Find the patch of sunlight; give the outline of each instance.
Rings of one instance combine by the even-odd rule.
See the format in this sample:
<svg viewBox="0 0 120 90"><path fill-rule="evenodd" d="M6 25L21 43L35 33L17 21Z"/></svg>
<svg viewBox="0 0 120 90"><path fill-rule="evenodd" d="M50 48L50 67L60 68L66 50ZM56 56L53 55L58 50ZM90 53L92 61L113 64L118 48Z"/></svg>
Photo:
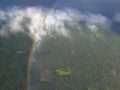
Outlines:
<svg viewBox="0 0 120 90"><path fill-rule="evenodd" d="M16 54L26 54L28 52L22 51L16 51Z"/></svg>
<svg viewBox="0 0 120 90"><path fill-rule="evenodd" d="M55 69L56 74L60 76L66 76L72 74L72 72L70 71L65 70L61 69L57 69L56 71Z"/></svg>
<svg viewBox="0 0 120 90"><path fill-rule="evenodd" d="M90 88L89 86L87 90L98 90L97 87L93 86L90 86Z"/></svg>
<svg viewBox="0 0 120 90"><path fill-rule="evenodd" d="M43 77L42 77L38 79L42 82L47 82L49 80Z"/></svg>
<svg viewBox="0 0 120 90"><path fill-rule="evenodd" d="M112 88L107 86L106 88L105 86L105 90L114 90Z"/></svg>

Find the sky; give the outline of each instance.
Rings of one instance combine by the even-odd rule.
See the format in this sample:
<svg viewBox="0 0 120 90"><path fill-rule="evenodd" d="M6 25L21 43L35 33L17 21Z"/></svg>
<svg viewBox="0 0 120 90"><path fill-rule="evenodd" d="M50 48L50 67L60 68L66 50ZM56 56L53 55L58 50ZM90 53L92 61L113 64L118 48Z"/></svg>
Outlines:
<svg viewBox="0 0 120 90"><path fill-rule="evenodd" d="M88 11L96 13L103 13L103 14L108 16L111 17L113 13L119 12L120 11L119 7L120 9L120 0L59 0L58 5L57 3L56 8L62 8L67 7L74 8L81 11ZM33 6L37 6L50 7L50 5L56 0L0 0L0 9L5 9L15 6L22 7Z"/></svg>
<svg viewBox="0 0 120 90"><path fill-rule="evenodd" d="M61 8L65 7L69 7L74 8L81 10L85 10L97 12L101 11L102 12L106 12L106 11L110 13L117 11L119 11L120 5L119 7L120 3L120 0L59 0L59 4L58 2L57 7ZM0 0L0 8L4 9L9 7L16 6L40 6L38 5L48 7L56 0Z"/></svg>

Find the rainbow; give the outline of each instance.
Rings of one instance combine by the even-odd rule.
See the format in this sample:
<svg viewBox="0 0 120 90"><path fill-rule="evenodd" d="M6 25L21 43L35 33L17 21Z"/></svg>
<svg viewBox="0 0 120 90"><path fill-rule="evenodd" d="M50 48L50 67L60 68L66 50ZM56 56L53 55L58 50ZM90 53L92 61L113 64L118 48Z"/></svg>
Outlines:
<svg viewBox="0 0 120 90"><path fill-rule="evenodd" d="M47 12L43 19L40 23L38 29L38 31L37 29L34 35L34 37L31 44L28 56L26 68L26 76L25 80L26 84L25 87L26 85L25 90L30 90L30 70L31 64L31 60L33 56L34 48L36 44L37 38L37 37L39 34L47 18L50 13L54 8L56 5L58 1L59 0L56 0L52 5L48 11Z"/></svg>

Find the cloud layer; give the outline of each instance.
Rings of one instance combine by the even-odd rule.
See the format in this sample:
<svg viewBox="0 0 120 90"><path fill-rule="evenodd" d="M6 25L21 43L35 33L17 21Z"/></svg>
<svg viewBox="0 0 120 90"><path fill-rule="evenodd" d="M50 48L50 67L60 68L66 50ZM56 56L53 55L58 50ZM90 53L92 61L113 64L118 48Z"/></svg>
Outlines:
<svg viewBox="0 0 120 90"><path fill-rule="evenodd" d="M108 20L108 18L100 14L96 14L85 12L87 13L82 13L76 10L72 9L69 9L67 8L63 10L53 10L47 17L47 18L44 23L44 26L43 26L39 37L43 35L49 34L53 34L51 33L54 32L58 35L66 37L70 37L70 28L66 27L66 23L69 23L70 26L74 28L80 29L81 25L80 22L84 22L87 28L92 29L94 29L94 27L99 27L106 28L110 27L110 20ZM21 8L15 7L9 10L5 11L0 10L0 36L5 36L11 34L16 34L20 32L25 33L31 37L33 37L41 22L45 15L47 11L48 10L43 8L37 7L30 7L19 9Z"/></svg>

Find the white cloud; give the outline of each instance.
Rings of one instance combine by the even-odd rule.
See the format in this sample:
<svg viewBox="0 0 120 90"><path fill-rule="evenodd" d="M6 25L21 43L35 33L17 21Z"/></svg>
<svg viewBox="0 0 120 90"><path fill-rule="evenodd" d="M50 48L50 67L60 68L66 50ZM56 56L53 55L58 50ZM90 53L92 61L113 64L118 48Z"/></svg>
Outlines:
<svg viewBox="0 0 120 90"><path fill-rule="evenodd" d="M77 28L78 26L80 30L80 26L79 22L85 22L86 26L91 29L94 26L98 27L96 26L98 25L102 27L109 27L109 20L104 16L100 14L84 13L82 13L76 10L72 9L65 9L63 10L54 10L48 15L46 21L45 19L44 25L40 34L43 35L52 34L51 32L55 31L57 34L58 35L66 37L70 37L70 32L69 28L65 26L65 21L69 22L72 26L72 27ZM8 34L9 31L12 35L13 34L20 32L25 32L25 34L27 29L29 33L27 34L30 35L32 38L37 30L40 24L46 13L46 10L42 9L43 8L33 7L29 7L22 9L16 8L16 7L11 10L7 11L0 11L0 25L1 23L0 30L0 36L3 36ZM5 24L1 24L2 21L6 22Z"/></svg>

